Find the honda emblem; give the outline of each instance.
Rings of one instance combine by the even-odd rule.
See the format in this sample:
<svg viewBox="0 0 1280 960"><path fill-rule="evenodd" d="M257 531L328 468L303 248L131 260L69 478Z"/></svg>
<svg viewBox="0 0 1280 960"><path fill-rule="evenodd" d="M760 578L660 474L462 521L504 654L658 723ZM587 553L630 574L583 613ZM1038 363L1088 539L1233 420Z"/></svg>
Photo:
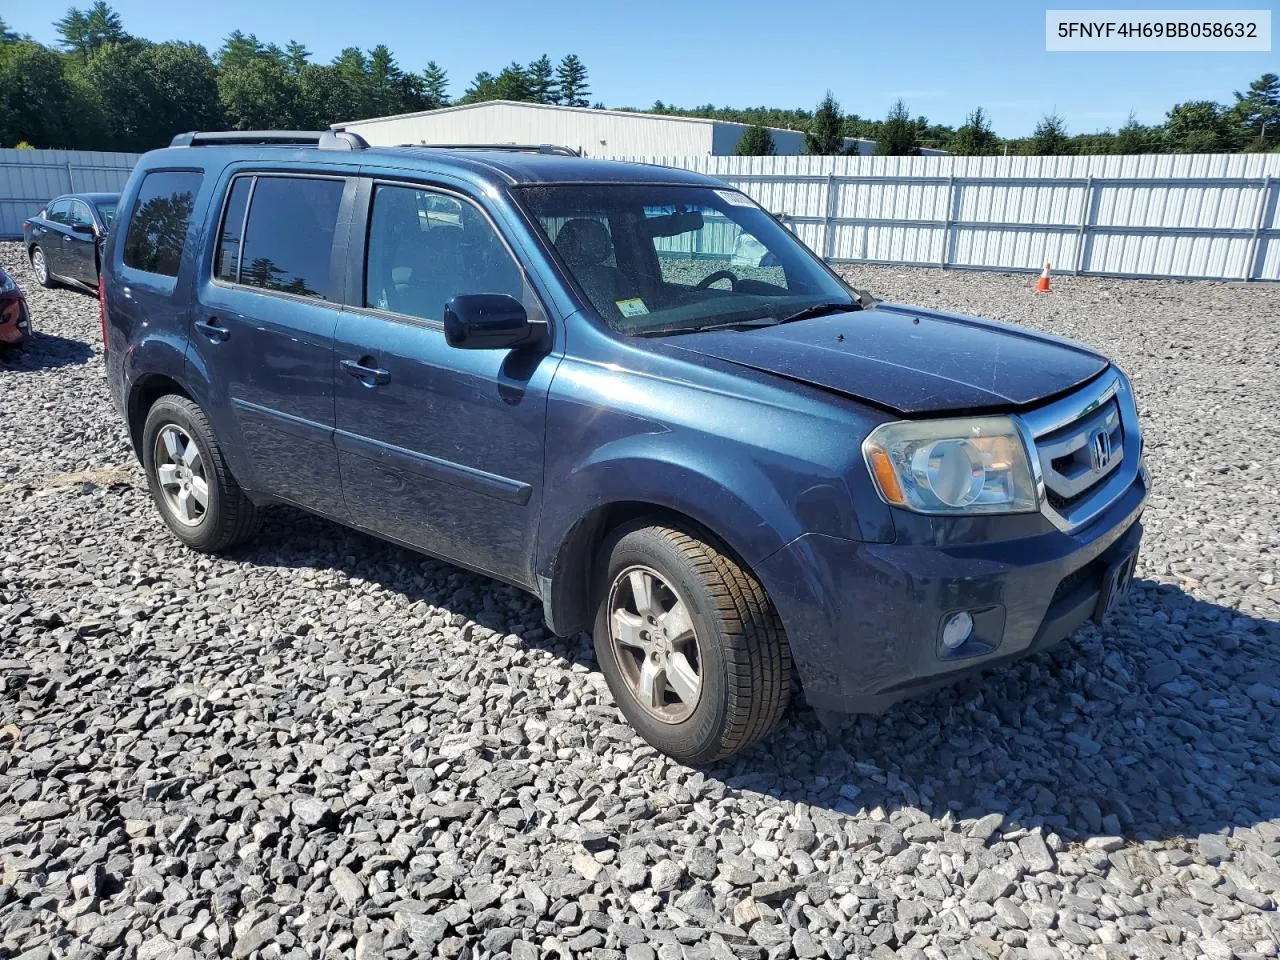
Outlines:
<svg viewBox="0 0 1280 960"><path fill-rule="evenodd" d="M1113 454L1111 436L1107 431L1100 429L1094 431L1090 437L1091 464L1094 472L1100 472L1106 469L1111 462Z"/></svg>

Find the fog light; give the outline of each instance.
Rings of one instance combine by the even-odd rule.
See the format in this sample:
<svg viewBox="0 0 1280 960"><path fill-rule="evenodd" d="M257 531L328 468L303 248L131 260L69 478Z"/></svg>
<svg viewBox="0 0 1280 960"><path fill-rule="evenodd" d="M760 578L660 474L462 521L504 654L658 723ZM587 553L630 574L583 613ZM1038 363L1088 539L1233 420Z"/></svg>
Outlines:
<svg viewBox="0 0 1280 960"><path fill-rule="evenodd" d="M950 616L944 625L942 636L943 646L948 650L953 650L959 647L971 636L973 629L973 617L967 612L961 612Z"/></svg>

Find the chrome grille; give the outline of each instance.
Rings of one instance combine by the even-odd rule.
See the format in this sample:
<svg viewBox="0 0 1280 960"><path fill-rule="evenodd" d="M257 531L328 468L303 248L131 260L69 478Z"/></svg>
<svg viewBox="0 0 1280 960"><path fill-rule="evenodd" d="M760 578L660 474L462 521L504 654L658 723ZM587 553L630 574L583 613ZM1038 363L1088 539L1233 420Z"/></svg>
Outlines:
<svg viewBox="0 0 1280 960"><path fill-rule="evenodd" d="M1136 480L1140 469L1140 436L1132 396L1123 377L1112 371L1071 395L1020 417L1024 438L1033 457L1045 515L1061 528L1069 530L1088 522L1125 491Z"/></svg>
<svg viewBox="0 0 1280 960"><path fill-rule="evenodd" d="M1104 406L1061 428L1036 439L1036 450L1040 463L1047 498L1058 510L1067 507L1084 497L1123 461L1123 433L1118 405L1113 397Z"/></svg>

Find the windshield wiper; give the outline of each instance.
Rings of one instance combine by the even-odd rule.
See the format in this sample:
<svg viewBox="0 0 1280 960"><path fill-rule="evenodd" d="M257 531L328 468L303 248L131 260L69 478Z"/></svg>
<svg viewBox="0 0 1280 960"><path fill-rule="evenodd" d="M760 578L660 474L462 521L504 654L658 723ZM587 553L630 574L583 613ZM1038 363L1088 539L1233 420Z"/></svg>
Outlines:
<svg viewBox="0 0 1280 960"><path fill-rule="evenodd" d="M687 334L719 329L729 329L733 328L742 329L772 326L781 322L772 317L759 317L750 319L726 321L696 326L675 327L638 331L635 336L648 337Z"/></svg>
<svg viewBox="0 0 1280 960"><path fill-rule="evenodd" d="M786 323L839 312L851 312L863 309L861 304L855 301L851 302L843 301L841 302L824 302L811 305L801 309L778 320L777 323Z"/></svg>

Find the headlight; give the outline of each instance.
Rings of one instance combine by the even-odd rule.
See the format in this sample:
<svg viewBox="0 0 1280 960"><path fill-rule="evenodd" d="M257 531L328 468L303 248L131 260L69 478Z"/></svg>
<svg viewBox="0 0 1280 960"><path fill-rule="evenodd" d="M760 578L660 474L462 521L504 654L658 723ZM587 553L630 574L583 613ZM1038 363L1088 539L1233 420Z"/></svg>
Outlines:
<svg viewBox="0 0 1280 960"><path fill-rule="evenodd" d="M16 283L4 270L0 269L0 293L6 293L14 291L17 289Z"/></svg>
<svg viewBox="0 0 1280 960"><path fill-rule="evenodd" d="M984 417L948 420L910 421L884 424L874 430L863 443L863 454L880 495L887 503L926 514L964 514L1030 512L1038 509L1036 489L1025 445L1014 422L1006 417Z"/></svg>

